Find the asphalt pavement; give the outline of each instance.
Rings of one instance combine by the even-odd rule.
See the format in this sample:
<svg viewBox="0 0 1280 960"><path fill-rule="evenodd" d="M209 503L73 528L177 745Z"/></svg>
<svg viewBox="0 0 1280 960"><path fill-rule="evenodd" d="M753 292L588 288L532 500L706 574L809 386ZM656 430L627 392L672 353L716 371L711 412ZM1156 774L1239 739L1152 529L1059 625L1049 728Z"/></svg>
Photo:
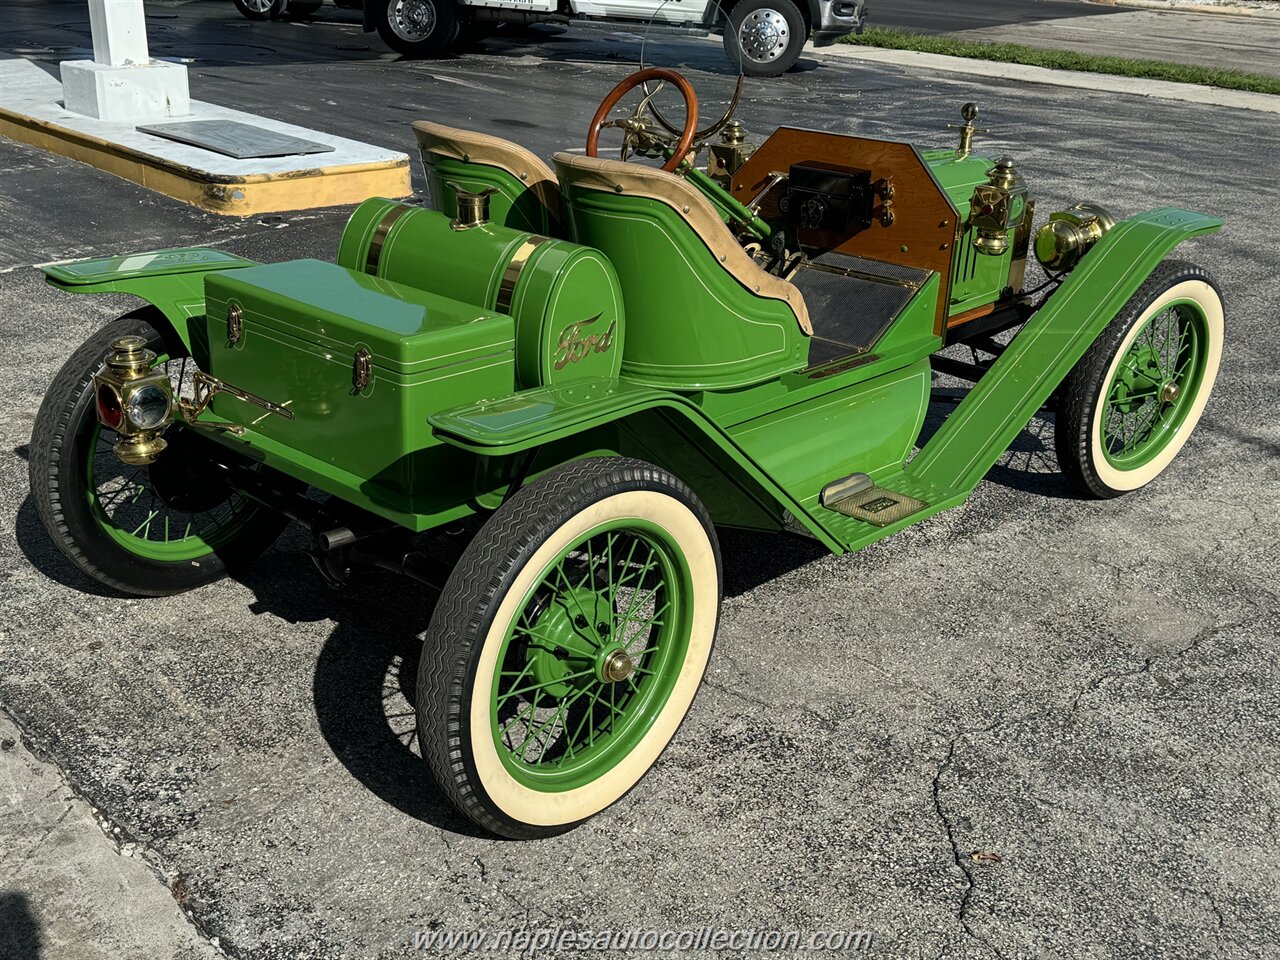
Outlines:
<svg viewBox="0 0 1280 960"><path fill-rule="evenodd" d="M1230 314L1222 374L1199 429L1173 466L1147 489L1104 503L1074 500L1054 464L1051 414L1036 418L966 504L851 557L827 557L806 540L724 533L728 596L707 683L671 750L625 802L568 835L531 844L479 837L438 799L414 750L409 691L432 599L409 584L379 578L347 593L332 593L313 574L302 535L290 533L246 575L178 598L139 601L105 596L63 561L41 531L26 487L26 445L44 387L76 344L131 304L126 297L78 298L47 289L32 263L198 242L264 260L333 255L347 210L314 211L238 221L201 213L84 166L0 140L0 529L0 702L30 745L101 818L112 841L145 865L201 938L232 958L405 958L419 929L755 927L869 929L882 957L1269 958L1280 952L1280 675L1276 651L1280 428L1274 224L1280 216L1270 161L1274 117L1156 100L810 59L778 81L749 81L738 117L756 134L785 123L947 145L960 103L978 100L987 128L978 149L1015 156L1044 214L1087 198L1125 214L1171 202L1224 216L1227 229L1179 250L1219 278ZM580 145L596 101L636 64L639 47L628 30L531 31L453 61L400 63L345 21L244 26L228 3L157 7L152 36L173 51L204 43L190 71L193 95L410 152L410 120L425 117L514 138L539 153ZM0 936L0 956L97 957L54 935L47 874L18 868L30 851L5 829L0 841L0 889L25 901L25 940ZM52 62L83 38L67 5L48 4L48 24L7 6L0 47ZM710 102L733 81L717 46L687 40L668 50ZM108 890L84 910L123 911Z"/></svg>
<svg viewBox="0 0 1280 960"><path fill-rule="evenodd" d="M868 15L870 25L900 28L926 33L954 32L1019 24L1026 24L1047 20L1111 17L1118 12L1114 6L1085 2L1081 0L969 0L868 0Z"/></svg>

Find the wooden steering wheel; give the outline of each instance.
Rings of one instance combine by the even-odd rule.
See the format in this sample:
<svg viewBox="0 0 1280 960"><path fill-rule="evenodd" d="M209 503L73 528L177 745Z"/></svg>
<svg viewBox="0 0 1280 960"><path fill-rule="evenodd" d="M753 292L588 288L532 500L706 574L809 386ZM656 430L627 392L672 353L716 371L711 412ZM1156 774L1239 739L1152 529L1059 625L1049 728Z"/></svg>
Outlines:
<svg viewBox="0 0 1280 960"><path fill-rule="evenodd" d="M664 163L662 170L674 173L692 146L697 129L698 115L697 97L689 81L676 71L664 68L649 68L634 73L615 86L604 99L592 119L586 143L586 156L597 157L600 132L605 125L609 115L624 95L634 88L653 80L670 82L678 89L684 100L686 112L685 123L671 157Z"/></svg>

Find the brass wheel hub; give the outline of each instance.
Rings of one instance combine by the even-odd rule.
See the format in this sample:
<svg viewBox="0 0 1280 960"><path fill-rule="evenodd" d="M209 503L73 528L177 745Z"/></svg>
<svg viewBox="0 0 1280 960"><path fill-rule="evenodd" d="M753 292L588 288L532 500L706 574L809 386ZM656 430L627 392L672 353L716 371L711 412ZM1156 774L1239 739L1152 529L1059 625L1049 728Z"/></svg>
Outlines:
<svg viewBox="0 0 1280 960"><path fill-rule="evenodd" d="M606 655L600 667L602 679L610 683L622 682L631 676L635 668L635 663L625 650L615 649Z"/></svg>

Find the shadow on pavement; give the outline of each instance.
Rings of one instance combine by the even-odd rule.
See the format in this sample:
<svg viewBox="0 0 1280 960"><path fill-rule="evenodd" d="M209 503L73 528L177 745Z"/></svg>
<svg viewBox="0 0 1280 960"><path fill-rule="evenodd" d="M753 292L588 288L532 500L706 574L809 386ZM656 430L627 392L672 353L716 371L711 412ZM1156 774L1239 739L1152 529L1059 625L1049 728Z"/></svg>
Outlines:
<svg viewBox="0 0 1280 960"><path fill-rule="evenodd" d="M17 545L30 564L41 574L50 580L79 592L101 597L120 597L124 595L105 586L82 572L64 556L50 539L38 516L33 498L28 493L20 504L14 520L14 534Z"/></svg>
<svg viewBox="0 0 1280 960"><path fill-rule="evenodd" d="M39 960L43 955L39 925L33 914L26 894L14 891L0 891L0 944L3 948L0 953L3 957L15 960Z"/></svg>
<svg viewBox="0 0 1280 960"><path fill-rule="evenodd" d="M314 707L320 732L334 754L352 776L377 797L408 816L453 833L488 836L454 810L438 790L416 746L414 699L421 645L436 599L428 588L387 573L363 573L346 590L332 590L300 562L291 564L283 577L261 564L241 579L258 597L251 609L296 622L330 619L337 623L317 656L313 681Z"/></svg>

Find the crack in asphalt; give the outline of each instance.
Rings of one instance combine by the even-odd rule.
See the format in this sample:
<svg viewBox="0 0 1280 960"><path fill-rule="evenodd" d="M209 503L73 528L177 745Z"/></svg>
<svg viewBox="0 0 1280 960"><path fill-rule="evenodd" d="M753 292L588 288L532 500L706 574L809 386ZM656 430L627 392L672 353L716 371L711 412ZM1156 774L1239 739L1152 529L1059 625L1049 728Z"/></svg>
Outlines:
<svg viewBox="0 0 1280 960"><path fill-rule="evenodd" d="M1223 934L1225 926L1225 918L1214 897L1210 889L1205 888L1202 892L1208 903L1216 919L1216 927L1214 931L1214 938L1218 948L1220 954L1223 946Z"/></svg>
<svg viewBox="0 0 1280 960"><path fill-rule="evenodd" d="M1209 626L1202 629L1182 648L1170 654L1154 653L1145 657L1141 665L1132 669L1103 672L1090 680L1075 694L1067 709L1068 716L1074 716L1078 709L1081 701L1087 694L1094 692L1111 681L1147 674L1156 663L1166 661L1172 662L1180 660L1197 649L1218 633L1242 627L1246 621L1242 619L1226 624Z"/></svg>
<svg viewBox="0 0 1280 960"><path fill-rule="evenodd" d="M946 811L941 798L941 781L954 760L956 749L960 741L967 737L989 733L1006 721L1000 720L983 728L961 731L948 740L946 752L933 775L931 786L931 795L935 814L942 825L950 849L954 864L962 873L965 883L957 908L957 919L966 935L980 943L1002 960L1004 956L1000 949L972 927L969 921L969 910L976 887L975 877L969 859L961 854L953 823Z"/></svg>
<svg viewBox="0 0 1280 960"><path fill-rule="evenodd" d="M947 742L946 751L931 780L931 796L935 815L941 824L949 846L954 864L961 871L965 882L957 909L957 918L964 932L990 950L1002 960L1004 955L997 946L973 929L969 921L969 913L977 885L969 859L962 855L952 819L948 814L942 801L942 779L953 763L958 745L964 740L988 734L1007 724L1015 725L1062 710L1054 707L1033 710L1010 720L998 720L984 727L958 731ZM1209 626L1199 631L1184 646L1170 654L1153 654L1144 658L1142 665L1133 669L1102 672L1085 683L1077 692L1065 709L1067 717L1075 717L1083 698L1111 681L1146 674L1158 663L1179 661L1199 648L1217 634L1241 627L1246 621L1240 620L1231 623ZM1204 893L1218 921L1217 937L1220 945L1224 918L1208 889Z"/></svg>

